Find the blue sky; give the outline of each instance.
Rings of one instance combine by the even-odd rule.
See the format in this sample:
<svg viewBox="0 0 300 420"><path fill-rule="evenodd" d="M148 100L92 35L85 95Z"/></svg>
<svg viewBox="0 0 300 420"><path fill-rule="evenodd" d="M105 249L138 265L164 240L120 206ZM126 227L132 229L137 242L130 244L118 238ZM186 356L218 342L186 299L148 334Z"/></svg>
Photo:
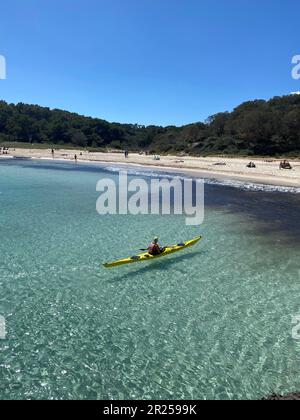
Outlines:
<svg viewBox="0 0 300 420"><path fill-rule="evenodd" d="M7 80L0 80L0 98L10 102L34 103L53 108L60 108L113 121L147 124L178 125L203 120L215 113L232 109L243 101L286 94L300 89L300 82L292 79L291 75L293 55L300 54L300 37L299 26L300 0L83 0L2 0L0 20L0 54L5 56L7 64Z"/></svg>

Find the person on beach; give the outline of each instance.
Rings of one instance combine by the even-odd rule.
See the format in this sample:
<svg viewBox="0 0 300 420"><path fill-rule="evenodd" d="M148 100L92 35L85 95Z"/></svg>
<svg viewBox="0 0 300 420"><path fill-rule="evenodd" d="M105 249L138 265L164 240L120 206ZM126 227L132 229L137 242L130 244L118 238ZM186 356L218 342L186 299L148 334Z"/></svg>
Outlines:
<svg viewBox="0 0 300 420"><path fill-rule="evenodd" d="M77 164L77 155L75 153L74 159Z"/></svg>
<svg viewBox="0 0 300 420"><path fill-rule="evenodd" d="M157 237L155 237L153 241L148 248L148 253L151 255L156 256L154 255L159 255L164 252L165 248L160 247L159 242L159 238Z"/></svg>
<svg viewBox="0 0 300 420"><path fill-rule="evenodd" d="M52 154L52 158L54 158L54 149L52 149L51 154Z"/></svg>
<svg viewBox="0 0 300 420"><path fill-rule="evenodd" d="M291 164L286 160L284 160L284 161L280 163L280 169L286 169L291 170L292 168Z"/></svg>

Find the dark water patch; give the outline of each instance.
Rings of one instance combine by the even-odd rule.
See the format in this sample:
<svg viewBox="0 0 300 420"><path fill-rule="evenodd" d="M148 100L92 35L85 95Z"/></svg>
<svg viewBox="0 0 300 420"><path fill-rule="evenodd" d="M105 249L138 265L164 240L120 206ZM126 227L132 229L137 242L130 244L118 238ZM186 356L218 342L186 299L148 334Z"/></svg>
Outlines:
<svg viewBox="0 0 300 420"><path fill-rule="evenodd" d="M280 235L284 241L300 244L300 196L296 194L281 193L277 192L245 191L230 187L210 185L206 185L205 190L205 208L218 209L243 215L256 222L260 234Z"/></svg>

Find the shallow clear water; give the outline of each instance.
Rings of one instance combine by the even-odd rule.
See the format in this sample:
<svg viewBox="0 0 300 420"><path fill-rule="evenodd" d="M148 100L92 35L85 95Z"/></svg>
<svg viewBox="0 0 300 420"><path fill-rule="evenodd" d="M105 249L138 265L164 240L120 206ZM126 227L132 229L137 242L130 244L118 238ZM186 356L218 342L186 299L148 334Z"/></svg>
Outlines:
<svg viewBox="0 0 300 420"><path fill-rule="evenodd" d="M25 398L146 399L259 398L276 391L283 393L300 389L300 342L292 339L292 315L300 315L299 226L298 218L300 206L299 195L242 191L222 186L206 186L206 221L200 230L205 239L198 247L177 255L145 265L138 264L113 270L104 270L100 263L134 254L158 233L163 243L170 244L197 236L200 229L186 226L182 216L99 216L94 208L98 194L94 188L101 177L117 177L95 166L27 161L1 161L0 166L0 252L0 314L6 317L8 338L0 343L0 399Z"/></svg>

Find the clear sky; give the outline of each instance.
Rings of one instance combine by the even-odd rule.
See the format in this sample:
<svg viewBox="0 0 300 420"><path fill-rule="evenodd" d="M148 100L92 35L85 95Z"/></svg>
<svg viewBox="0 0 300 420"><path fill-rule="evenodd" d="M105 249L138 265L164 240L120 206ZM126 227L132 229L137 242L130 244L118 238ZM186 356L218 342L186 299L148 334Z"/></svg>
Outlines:
<svg viewBox="0 0 300 420"><path fill-rule="evenodd" d="M300 0L2 0L0 12L0 55L5 56L7 64L7 80L0 80L0 98L10 102L23 102L64 109L113 121L147 124L177 125L204 120L209 116L220 111L230 110L244 101L281 95L300 90L300 82L292 79L291 75L293 55L300 54Z"/></svg>

